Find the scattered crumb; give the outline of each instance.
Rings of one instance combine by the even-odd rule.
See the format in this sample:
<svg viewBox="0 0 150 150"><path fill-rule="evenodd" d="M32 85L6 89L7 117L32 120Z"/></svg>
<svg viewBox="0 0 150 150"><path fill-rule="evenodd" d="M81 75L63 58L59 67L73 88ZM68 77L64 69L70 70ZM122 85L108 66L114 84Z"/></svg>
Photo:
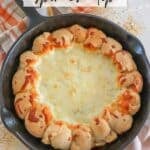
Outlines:
<svg viewBox="0 0 150 150"><path fill-rule="evenodd" d="M69 91L71 96L75 96L77 91L75 87L73 85L70 90L71 91Z"/></svg>
<svg viewBox="0 0 150 150"><path fill-rule="evenodd" d="M57 89L58 88L58 84L54 84L54 88Z"/></svg>
<svg viewBox="0 0 150 150"><path fill-rule="evenodd" d="M71 79L73 75L73 74L68 72L64 72L64 78L67 79Z"/></svg>
<svg viewBox="0 0 150 150"><path fill-rule="evenodd" d="M72 58L71 60L70 58L70 63L75 64L77 64L77 60Z"/></svg>
<svg viewBox="0 0 150 150"><path fill-rule="evenodd" d="M123 27L129 32L135 35L139 35L137 34L141 33L141 29L140 25L135 22L132 16L128 16L127 20L124 22Z"/></svg>
<svg viewBox="0 0 150 150"><path fill-rule="evenodd" d="M126 8L116 8L118 9L110 8L97 8L96 12L93 14L101 16L116 23L120 25L122 25L122 22L126 21L125 20L126 17L127 19L127 13L125 13L129 10Z"/></svg>
<svg viewBox="0 0 150 150"><path fill-rule="evenodd" d="M142 29L141 28L141 27L134 19L130 14L130 9L126 8L120 8L116 9L112 8L98 8L96 13L94 14L97 14L107 19L111 20L124 28L129 32L135 35L136 35L140 34Z"/></svg>

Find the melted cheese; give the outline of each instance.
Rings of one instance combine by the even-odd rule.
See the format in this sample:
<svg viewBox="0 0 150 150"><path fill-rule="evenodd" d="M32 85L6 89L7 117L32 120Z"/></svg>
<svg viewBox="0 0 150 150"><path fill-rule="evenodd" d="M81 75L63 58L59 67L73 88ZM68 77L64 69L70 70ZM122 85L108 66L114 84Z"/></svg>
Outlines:
<svg viewBox="0 0 150 150"><path fill-rule="evenodd" d="M82 123L87 123L95 116L99 114L102 109L116 99L117 96L121 90L118 87L116 82L117 72L116 68L109 59L102 55L97 53L91 53L84 50L82 46L78 44L74 44L72 47L65 50L57 50L52 53L47 54L49 55L42 56L41 61L37 68L41 75L40 83L39 84L38 89L40 93L41 97L41 101L49 105L56 119L67 121L71 123L79 122Z"/></svg>

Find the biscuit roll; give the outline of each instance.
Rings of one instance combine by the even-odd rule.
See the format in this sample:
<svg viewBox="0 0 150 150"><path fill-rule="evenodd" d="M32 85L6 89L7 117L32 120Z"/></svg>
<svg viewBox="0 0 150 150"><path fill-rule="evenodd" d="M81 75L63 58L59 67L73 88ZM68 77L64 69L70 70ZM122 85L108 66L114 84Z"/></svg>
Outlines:
<svg viewBox="0 0 150 150"><path fill-rule="evenodd" d="M120 72L128 72L133 71L137 69L136 65L130 53L126 51L120 51L116 53L113 58L113 62L115 63L117 67Z"/></svg>
<svg viewBox="0 0 150 150"><path fill-rule="evenodd" d="M22 55L21 53L20 60L20 67L23 68L27 67L31 67L37 64L38 60L38 56L36 55L31 51L25 51Z"/></svg>
<svg viewBox="0 0 150 150"><path fill-rule="evenodd" d="M140 98L140 97L138 93L133 91L134 90L124 90L123 93L120 94L118 98L118 105L120 110L124 113L131 114L129 115L134 115L139 110L141 105Z"/></svg>
<svg viewBox="0 0 150 150"><path fill-rule="evenodd" d="M70 146L72 139L72 135L71 131L67 126L67 125L62 122L54 122L50 124L46 130L43 136L42 141L42 142L46 144L50 144L56 149L62 149L66 150L70 148Z"/></svg>
<svg viewBox="0 0 150 150"><path fill-rule="evenodd" d="M105 41L106 43L106 36L102 31L95 28L89 28L87 32L87 37L85 41L84 40L84 45L86 48L93 49L101 48L102 45Z"/></svg>
<svg viewBox="0 0 150 150"><path fill-rule="evenodd" d="M59 47L62 48L70 46L73 40L73 34L68 30L64 28L60 29L59 29L53 32L52 34L53 40L55 44L55 47Z"/></svg>
<svg viewBox="0 0 150 150"><path fill-rule="evenodd" d="M30 67L28 67L24 69L18 69L16 73L15 73L13 77L12 82L13 93L15 94L19 92L30 90L32 90L34 88L38 81L39 76L36 70Z"/></svg>
<svg viewBox="0 0 150 150"><path fill-rule="evenodd" d="M35 105L36 101L37 103L38 98L38 94L36 92L32 91L28 91L24 92L21 92L16 95L15 98L14 104L16 112L19 117L19 118L24 119L26 115L32 106Z"/></svg>
<svg viewBox="0 0 150 150"><path fill-rule="evenodd" d="M90 129L88 127L84 126L78 126L74 128L73 131L73 138L71 146L71 150L90 150L92 148L93 142L93 141Z"/></svg>
<svg viewBox="0 0 150 150"><path fill-rule="evenodd" d="M95 137L96 143L97 143L102 140L104 140L106 136L108 136L110 132L110 128L107 122L107 121L102 118L98 117L97 117L93 119L91 125L91 127L93 131Z"/></svg>
<svg viewBox="0 0 150 150"><path fill-rule="evenodd" d="M45 32L36 38L35 39L33 43L32 49L35 54L40 54L38 55L44 54L48 52L53 50L54 46L51 36L51 33L47 32Z"/></svg>
<svg viewBox="0 0 150 150"><path fill-rule="evenodd" d="M103 44L101 50L102 54L106 55L107 56L111 56L115 54L117 52L121 50L122 50L122 46L119 42L112 38L108 37L104 43Z"/></svg>
<svg viewBox="0 0 150 150"><path fill-rule="evenodd" d="M52 119L52 115L50 111L50 107L49 109L47 106L40 104L38 104L30 108L30 110L25 117L25 126L29 133L33 135L34 136L39 138L43 136L44 132L45 131L47 127L50 123Z"/></svg>
<svg viewBox="0 0 150 150"><path fill-rule="evenodd" d="M112 111L108 109L109 110L106 110L104 117L106 119L110 126L112 130L119 134L121 134L127 131L131 128L133 120L131 116L127 114L122 113L117 110L116 111Z"/></svg>
<svg viewBox="0 0 150 150"><path fill-rule="evenodd" d="M141 74L137 71L131 71L133 72L121 73L119 74L118 79L118 83L120 87L128 88L134 90L136 92L141 92L142 90L143 84L143 80Z"/></svg>
<svg viewBox="0 0 150 150"><path fill-rule="evenodd" d="M77 24L74 25L69 28L69 29L73 35L74 36L74 40L79 43L82 42L84 42L86 38L87 34L87 29L86 29L81 26Z"/></svg>

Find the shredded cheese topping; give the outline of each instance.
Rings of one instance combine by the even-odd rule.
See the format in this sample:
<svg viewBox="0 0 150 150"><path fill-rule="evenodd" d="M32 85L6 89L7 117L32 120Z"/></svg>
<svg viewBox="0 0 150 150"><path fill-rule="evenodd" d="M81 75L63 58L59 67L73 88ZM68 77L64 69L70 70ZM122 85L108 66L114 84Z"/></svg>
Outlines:
<svg viewBox="0 0 150 150"><path fill-rule="evenodd" d="M63 120L72 123L88 123L93 117L97 115L103 110L105 106L112 103L112 101L115 101L121 90L118 86L116 81L117 75L117 71L110 59L97 52L89 52L83 48L81 44L74 43L72 47L64 50L60 49L56 49L55 51L48 54L42 56L40 63L37 65L37 69L41 76L39 85L38 86L38 90L41 97L41 101L49 105L54 115L57 119Z"/></svg>

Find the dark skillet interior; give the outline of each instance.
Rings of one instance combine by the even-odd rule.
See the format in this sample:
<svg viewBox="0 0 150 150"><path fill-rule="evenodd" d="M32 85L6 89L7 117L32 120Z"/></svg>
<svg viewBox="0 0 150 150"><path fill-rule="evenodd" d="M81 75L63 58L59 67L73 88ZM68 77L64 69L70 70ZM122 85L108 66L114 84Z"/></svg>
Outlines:
<svg viewBox="0 0 150 150"><path fill-rule="evenodd" d="M52 148L41 143L39 139L35 138L28 133L25 128L23 122L16 115L14 111L13 103L14 97L12 93L11 81L14 73L15 73L18 66L19 55L24 51L31 49L34 38L43 32L48 31L52 31L62 27L66 27L75 24L79 24L85 27L95 27L100 29L104 31L107 35L112 37L119 41L123 45L124 49L129 51L132 55L136 63L139 70L143 76L144 80L144 85L143 90L141 94L141 108L139 112L134 116L134 121L132 129L127 132L118 138L116 141L101 148L97 148L95 149L108 150L122 150L126 145L130 143L137 134L143 125L148 115L149 110L150 106L150 66L148 61L145 55L144 49L142 45L139 40L131 35L115 24L106 20L105 19L89 15L77 14L71 14L67 15L62 15L49 18L47 21L42 22L24 34L14 45L11 50L8 54L2 69L0 79L0 102L2 107L1 110L1 116L4 123L6 127L24 143L31 149L36 150L47 150Z"/></svg>

